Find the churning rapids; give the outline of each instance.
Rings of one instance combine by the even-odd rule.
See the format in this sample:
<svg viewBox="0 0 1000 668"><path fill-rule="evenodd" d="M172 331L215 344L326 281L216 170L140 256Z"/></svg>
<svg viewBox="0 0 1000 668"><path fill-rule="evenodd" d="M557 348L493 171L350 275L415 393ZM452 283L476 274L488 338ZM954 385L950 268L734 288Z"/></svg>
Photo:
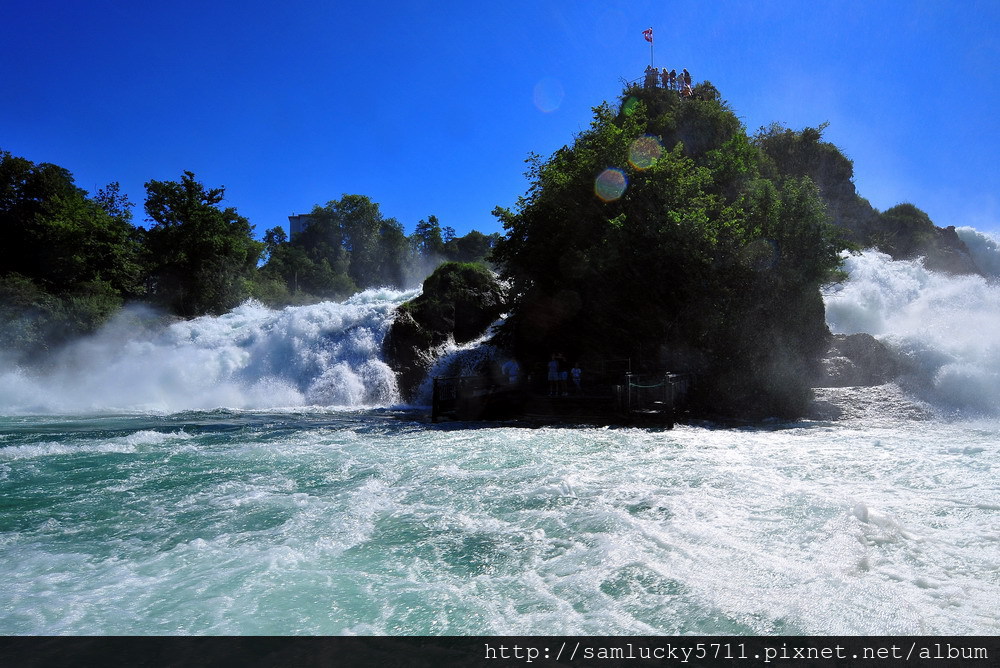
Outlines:
<svg viewBox="0 0 1000 668"><path fill-rule="evenodd" d="M1000 634L1000 294L1000 253L993 238L966 228L961 233L990 278L943 276L872 252L847 259L850 280L826 294L828 322L835 333L870 332L906 361L909 372L895 385L820 390L818 399L839 406L840 417L739 429L680 424L674 431L427 424L419 410L400 405L393 375L378 354L394 306L414 294L373 290L346 301L274 311L249 303L222 317L167 324L140 310L127 312L95 336L60 352L42 372L0 365L0 634Z"/></svg>

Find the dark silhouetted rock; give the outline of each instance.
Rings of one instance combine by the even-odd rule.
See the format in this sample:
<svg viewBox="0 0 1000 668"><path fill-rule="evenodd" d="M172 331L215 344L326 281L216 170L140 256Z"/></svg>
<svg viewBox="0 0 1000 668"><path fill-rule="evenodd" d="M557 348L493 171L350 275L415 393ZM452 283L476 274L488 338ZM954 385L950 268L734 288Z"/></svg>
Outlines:
<svg viewBox="0 0 1000 668"><path fill-rule="evenodd" d="M396 317L385 339L383 347L386 361L397 374L400 390L405 401L412 401L435 358L435 351L450 339L461 345L482 336L505 310L505 291L492 273L482 264L448 262L442 265L423 283L423 291L420 296L398 307Z"/></svg>
<svg viewBox="0 0 1000 668"><path fill-rule="evenodd" d="M967 246L959 237L954 226L949 226L945 228L935 228L936 233L932 243L924 249L925 257L924 266L931 270L944 272L952 274L981 274L980 270L976 265Z"/></svg>

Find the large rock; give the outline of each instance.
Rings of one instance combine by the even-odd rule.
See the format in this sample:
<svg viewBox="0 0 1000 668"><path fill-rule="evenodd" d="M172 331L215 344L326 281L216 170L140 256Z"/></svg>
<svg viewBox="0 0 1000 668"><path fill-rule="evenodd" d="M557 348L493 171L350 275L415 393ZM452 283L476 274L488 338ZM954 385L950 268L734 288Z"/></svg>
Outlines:
<svg viewBox="0 0 1000 668"><path fill-rule="evenodd" d="M405 401L412 401L434 360L436 350L450 339L459 344L466 343L483 335L489 327L505 311L505 291L492 273L484 265L450 262L441 265L423 284L423 291L420 296L398 307L396 317L385 339L383 347L386 361L397 374L400 390Z"/></svg>
<svg viewBox="0 0 1000 668"><path fill-rule="evenodd" d="M976 265L967 246L959 237L954 226L949 226L945 228L935 228L935 236L933 241L925 250L925 267L931 270L955 274L981 274L980 270Z"/></svg>
<svg viewBox="0 0 1000 668"><path fill-rule="evenodd" d="M818 387L839 387L880 385L889 382L897 377L900 371L899 365L888 348L869 334L861 333L849 335L832 335L829 350L821 361L822 371L814 386Z"/></svg>

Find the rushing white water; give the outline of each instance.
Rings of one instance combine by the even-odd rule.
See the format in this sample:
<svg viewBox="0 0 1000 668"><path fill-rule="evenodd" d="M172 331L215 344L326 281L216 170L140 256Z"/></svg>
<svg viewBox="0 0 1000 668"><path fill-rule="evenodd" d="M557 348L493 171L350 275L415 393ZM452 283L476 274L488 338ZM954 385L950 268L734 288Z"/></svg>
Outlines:
<svg viewBox="0 0 1000 668"><path fill-rule="evenodd" d="M859 256L849 256L845 262L851 279L826 295L827 319L833 333L866 332L876 336L894 350L905 367L904 383L911 391L943 408L969 413L1000 414L1000 285L996 277L954 276L926 270L921 261L893 261L883 254L869 251ZM1000 255L995 242L988 246L989 237L978 234L977 261L985 266L1000 266Z"/></svg>
<svg viewBox="0 0 1000 668"><path fill-rule="evenodd" d="M787 425L780 429L735 430L683 425L672 431L613 429L446 428L370 414L225 414L180 414L151 421L136 416L114 420L24 419L0 424L10 436L0 454L5 511L0 518L0 632L7 634L712 634L997 634L1000 591L996 425L865 423Z"/></svg>
<svg viewBox="0 0 1000 668"><path fill-rule="evenodd" d="M693 423L669 431L581 427L532 429L514 425L430 425L419 410L382 408L398 402L394 379L377 354L393 307L409 294L371 291L346 302L273 311L250 303L225 316L166 325L133 314L67 350L44 372L0 371L0 634L999 634L1000 630L1000 424L997 420L997 284L990 279L931 274L922 265L870 253L846 261L852 278L826 295L829 322L836 332L872 332L910 363L901 385L820 390L818 398L837 407L839 417L734 430ZM494 352L477 345L447 348L443 366L476 364ZM975 233L984 268L991 256L989 237Z"/></svg>
<svg viewBox="0 0 1000 668"><path fill-rule="evenodd" d="M381 359L381 345L395 306L417 293L370 289L341 303L327 302L277 311L249 302L222 317L207 316L166 326L143 310L126 310L94 336L78 341L60 352L46 372L32 372L16 369L0 373L0 411L8 414L137 411L171 412L222 407L244 409L315 405L352 407L390 405L399 401L394 373Z"/></svg>
<svg viewBox="0 0 1000 668"><path fill-rule="evenodd" d="M1000 239L993 235L982 232L971 227L961 227L956 230L959 237L967 246L978 268L987 276L993 278L1000 277Z"/></svg>

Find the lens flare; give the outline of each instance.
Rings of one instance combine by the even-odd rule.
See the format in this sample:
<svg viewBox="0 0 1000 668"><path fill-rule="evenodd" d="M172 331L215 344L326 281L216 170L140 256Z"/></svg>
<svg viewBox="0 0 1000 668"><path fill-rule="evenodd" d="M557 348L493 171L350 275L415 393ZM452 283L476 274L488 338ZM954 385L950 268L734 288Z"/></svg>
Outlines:
<svg viewBox="0 0 1000 668"><path fill-rule="evenodd" d="M533 97L535 106L541 111L545 113L550 113L557 110L560 106L565 96L564 88L559 80L549 77L545 77L535 84Z"/></svg>
<svg viewBox="0 0 1000 668"><path fill-rule="evenodd" d="M662 146L657 138L649 135L645 135L634 140L629 148L629 161L631 165L637 169L642 170L646 169L652 166L657 159L662 155Z"/></svg>
<svg viewBox="0 0 1000 668"><path fill-rule="evenodd" d="M625 115L632 115L635 111L639 103L638 97L630 96L626 98L622 105L622 110Z"/></svg>
<svg viewBox="0 0 1000 668"><path fill-rule="evenodd" d="M594 190L596 195L602 200L606 202L610 202L619 199L623 194L627 186L627 178L623 170L616 168L608 168L603 171L595 180Z"/></svg>

